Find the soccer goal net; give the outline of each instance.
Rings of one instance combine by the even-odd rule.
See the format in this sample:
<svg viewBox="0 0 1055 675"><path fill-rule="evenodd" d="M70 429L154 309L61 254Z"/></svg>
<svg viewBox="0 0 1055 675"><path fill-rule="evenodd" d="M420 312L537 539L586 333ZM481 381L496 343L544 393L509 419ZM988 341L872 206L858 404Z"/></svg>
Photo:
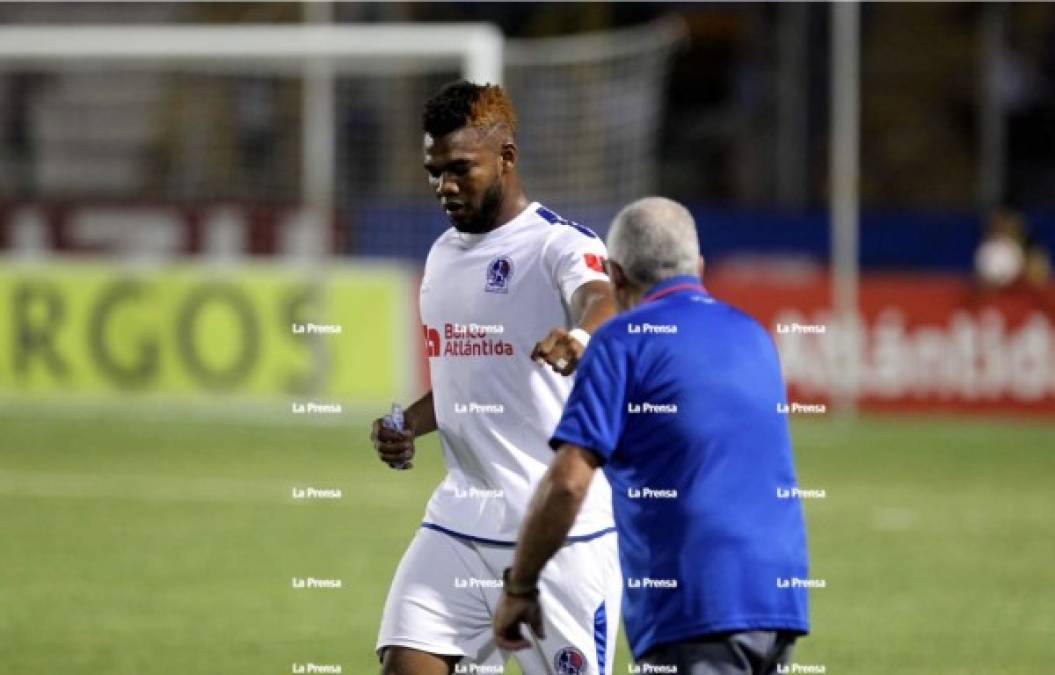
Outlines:
<svg viewBox="0 0 1055 675"><path fill-rule="evenodd" d="M686 32L679 21L670 19L630 29L579 36L525 41L505 39L494 26L477 24L344 24L329 26L6 26L0 31L0 199L15 204L105 204L109 209L148 206L178 209L190 234L139 236L138 243L192 254L223 246L232 219L240 224L232 246L256 253L302 250L345 254L420 257L445 223L432 201L421 165L421 104L444 83L457 78L504 83L519 110L522 169L529 195L599 229L620 205L653 189L665 86L671 53ZM105 250L109 241L129 234L118 217L76 234Z"/></svg>

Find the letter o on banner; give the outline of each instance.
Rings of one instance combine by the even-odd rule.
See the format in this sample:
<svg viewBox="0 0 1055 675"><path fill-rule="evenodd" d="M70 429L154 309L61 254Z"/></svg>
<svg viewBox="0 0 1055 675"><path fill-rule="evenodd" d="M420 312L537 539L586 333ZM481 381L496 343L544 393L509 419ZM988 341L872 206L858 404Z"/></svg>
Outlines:
<svg viewBox="0 0 1055 675"><path fill-rule="evenodd" d="M212 282L197 287L187 297L177 315L177 344L183 361L194 378L207 387L216 390L230 389L242 383L249 375L258 358L260 349L260 327L250 302L241 289L232 283ZM242 340L240 353L226 369L211 368L201 357L194 342L194 329L201 310L210 303L222 303L229 307L241 326Z"/></svg>

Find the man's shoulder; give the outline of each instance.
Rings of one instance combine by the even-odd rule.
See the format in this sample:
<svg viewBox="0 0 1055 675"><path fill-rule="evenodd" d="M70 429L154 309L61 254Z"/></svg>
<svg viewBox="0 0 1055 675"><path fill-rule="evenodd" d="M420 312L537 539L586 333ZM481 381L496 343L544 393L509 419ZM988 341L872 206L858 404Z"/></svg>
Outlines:
<svg viewBox="0 0 1055 675"><path fill-rule="evenodd" d="M552 265L566 256L573 255L579 252L589 253L596 259L595 265L599 268L602 263L601 259L604 254L604 244L600 237L590 229L559 214L550 208L537 202L533 204L531 215L532 225L528 230L537 238L536 242L543 252L543 259Z"/></svg>
<svg viewBox="0 0 1055 675"><path fill-rule="evenodd" d="M710 310L713 320L724 322L732 326L745 330L765 333L765 329L757 319L743 310L733 305L723 302L708 295L698 301L700 305Z"/></svg>
<svg viewBox="0 0 1055 675"><path fill-rule="evenodd" d="M552 209L544 205L536 203L532 216L542 223L548 226L547 233L551 235L565 235L573 239L580 237L588 239L600 240L599 236L592 229L559 214Z"/></svg>
<svg viewBox="0 0 1055 675"><path fill-rule="evenodd" d="M637 315L641 335L674 335L686 339L707 341L711 339L734 340L745 340L770 339L768 331L755 317L737 307L704 293L678 296L638 306L635 310L641 310Z"/></svg>
<svg viewBox="0 0 1055 675"><path fill-rule="evenodd" d="M531 228L538 237L538 246L542 253L541 258L551 270L560 269L560 265L572 260L582 259L586 266L598 273L603 273L603 263L607 253L603 240L589 228L567 219L545 206L538 205L533 216L537 226Z"/></svg>

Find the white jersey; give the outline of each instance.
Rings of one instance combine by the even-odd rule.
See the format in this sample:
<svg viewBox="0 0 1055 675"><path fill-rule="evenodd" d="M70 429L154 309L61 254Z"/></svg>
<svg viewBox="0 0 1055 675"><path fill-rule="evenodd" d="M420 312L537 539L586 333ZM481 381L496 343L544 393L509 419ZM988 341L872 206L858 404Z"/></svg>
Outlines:
<svg viewBox="0 0 1055 675"><path fill-rule="evenodd" d="M547 443L557 425L574 380L530 359L532 348L555 327L572 328L568 307L573 293L585 282L607 279L600 264L607 252L601 239L587 229L564 219L534 202L511 221L485 234L462 234L452 227L437 239L429 253L420 292L420 308L429 363L436 419L448 473L427 504L425 527L505 544L515 542L531 496L555 454ZM597 471L570 537L585 537L613 527L610 488L602 472Z"/></svg>

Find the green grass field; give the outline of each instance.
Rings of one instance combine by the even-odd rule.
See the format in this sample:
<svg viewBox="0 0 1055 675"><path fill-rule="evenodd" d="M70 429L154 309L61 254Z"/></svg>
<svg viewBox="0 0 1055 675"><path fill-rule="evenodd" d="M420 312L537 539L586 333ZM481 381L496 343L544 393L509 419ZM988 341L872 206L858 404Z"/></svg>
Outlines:
<svg viewBox="0 0 1055 675"><path fill-rule="evenodd" d="M378 672L372 651L381 607L391 575L443 470L435 439L421 441L414 471L393 472L373 458L363 417L344 416L347 424L306 424L294 418L260 418L134 408L38 409L9 404L0 410L0 672L21 675L289 674L293 662L341 663L346 674L363 675ZM825 665L827 674L1006 675L1051 673L1055 663L1055 424L883 417L851 423L799 422L794 428L800 483L804 488L824 488L828 498L807 503L813 577L827 580L827 588L812 591L813 635L800 644L795 662ZM293 485L338 486L345 495L341 501L296 502L289 495ZM343 579L341 590L293 590L289 581L296 575ZM627 673L627 648L621 634L615 673Z"/></svg>

